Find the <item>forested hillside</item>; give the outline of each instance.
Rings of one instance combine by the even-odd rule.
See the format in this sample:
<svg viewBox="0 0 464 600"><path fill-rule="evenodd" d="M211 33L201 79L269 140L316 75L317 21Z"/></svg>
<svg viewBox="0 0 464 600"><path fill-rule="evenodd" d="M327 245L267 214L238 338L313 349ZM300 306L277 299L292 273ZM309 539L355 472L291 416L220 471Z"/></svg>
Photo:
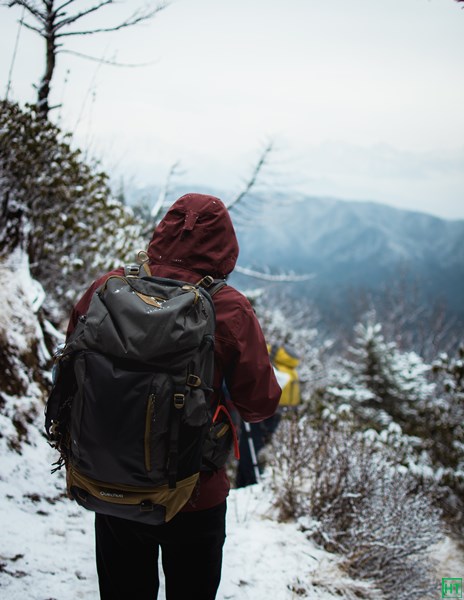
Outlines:
<svg viewBox="0 0 464 600"><path fill-rule="evenodd" d="M464 522L464 348L456 346L452 355L440 349L441 324L427 333L436 337L433 356L421 354L408 337L398 338L376 312L369 309L350 322L350 336L340 329L338 338L318 329L318 310L307 294L285 295L277 283L267 286L255 283L246 285L269 344L290 344L300 358L301 404L290 410L283 410L280 426L263 454L263 480L252 494L261 494L268 513L252 513L257 529L269 520L269 530L287 532L279 544L285 557L285 545L307 543L309 559L302 550L299 577L281 572L275 586L300 597L312 598L316 588L330 594L317 577L318 561L333 561L333 571L346 578L335 594L345 598L436 598L442 577L460 576ZM29 530L43 531L50 514L60 513L64 532L79 515L77 506L70 510L60 477L36 485L40 473L48 477L49 465L42 428L44 401L50 386L51 354L62 337L69 308L85 285L103 271L133 258L133 251L145 245L144 233L151 226L113 198L105 174L69 145L66 135L56 126L39 118L34 109L3 101L0 109L0 195L2 203L0 261L1 314L0 319L0 455L6 471L2 472L1 516L4 521L0 555L0 584L20 598L29 594L31 574L38 578L41 567L32 560L34 550L17 548L24 535L22 513ZM448 233L454 228L445 226L442 234L435 230L435 248L444 248L458 271L462 267L457 238L453 247ZM79 585L82 567L74 564L75 578L66 580L66 599L73 597L72 584ZM234 579L251 559L244 553L242 568L239 555L235 555ZM257 245L252 249L258 265L271 260ZM365 240L363 256L377 244L377 234ZM317 246L333 257L328 239L323 235ZM254 598L267 588L262 579L254 581ZM452 544L455 562L445 560L443 547ZM374 256L387 262L388 243ZM64 534L60 555L75 539ZM79 541L73 552L74 561L83 556ZM234 532L244 541L249 525ZM304 224L300 224L298 246L303 247ZM232 597L243 597L238 583ZM308 222L308 240L315 234ZM238 491L232 502L243 502ZM416 589L404 586L412 578ZM47 571L47 586L54 574ZM5 527L10 513L15 519Z"/></svg>

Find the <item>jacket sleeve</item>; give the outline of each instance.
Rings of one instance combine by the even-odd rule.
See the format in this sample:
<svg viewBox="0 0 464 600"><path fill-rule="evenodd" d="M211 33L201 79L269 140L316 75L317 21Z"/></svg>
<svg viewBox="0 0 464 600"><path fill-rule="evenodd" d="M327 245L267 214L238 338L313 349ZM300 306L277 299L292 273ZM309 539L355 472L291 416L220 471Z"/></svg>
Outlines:
<svg viewBox="0 0 464 600"><path fill-rule="evenodd" d="M281 394L281 389L277 382L269 356L263 333L251 305L243 297L243 301L228 312L222 328L219 323L216 337L217 341L223 349L223 370L225 382L232 401L243 419L249 422L256 422L261 421L273 415L277 408ZM229 335L221 337L224 330L224 324L226 324Z"/></svg>

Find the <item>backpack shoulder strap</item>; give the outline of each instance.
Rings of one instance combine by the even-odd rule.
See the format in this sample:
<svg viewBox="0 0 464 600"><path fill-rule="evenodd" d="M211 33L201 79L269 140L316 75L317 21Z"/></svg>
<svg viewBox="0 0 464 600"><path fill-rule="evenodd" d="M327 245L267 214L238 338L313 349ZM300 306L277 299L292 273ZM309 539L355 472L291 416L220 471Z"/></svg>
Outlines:
<svg viewBox="0 0 464 600"><path fill-rule="evenodd" d="M141 277L152 276L148 263L148 259L141 257L141 253L147 254L143 252L139 252L137 258L143 262L128 264L124 265L124 273L125 277ZM227 285L226 281L223 279L215 279L211 276L207 275L195 284L201 287L208 292L211 297L215 295L222 288Z"/></svg>
<svg viewBox="0 0 464 600"><path fill-rule="evenodd" d="M204 277L199 281L195 284L198 285L205 289L211 297L215 295L222 288L227 285L226 281L222 279L215 279L209 275Z"/></svg>

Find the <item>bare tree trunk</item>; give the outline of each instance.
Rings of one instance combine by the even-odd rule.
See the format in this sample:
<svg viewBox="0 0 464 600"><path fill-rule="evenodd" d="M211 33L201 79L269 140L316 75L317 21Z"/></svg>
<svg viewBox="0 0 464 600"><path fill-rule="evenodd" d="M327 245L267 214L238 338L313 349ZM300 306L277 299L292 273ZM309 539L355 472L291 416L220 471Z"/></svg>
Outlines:
<svg viewBox="0 0 464 600"><path fill-rule="evenodd" d="M23 15L20 21L22 25L38 34L46 41L46 65L45 72L38 87L37 109L40 117L47 119L50 110L49 101L52 80L55 68L57 53L62 50L61 38L72 36L81 36L107 32L115 32L148 21L167 6L167 1L153 7L148 6L144 9L138 9L123 21L111 26L99 28L85 28L76 31L72 26L86 17L111 4L115 4L115 0L95 0L94 4L81 9L81 11L69 14L68 9L76 0L62 0L60 4L59 0L9 0L4 2L0 1L0 5L10 7L18 6L23 8ZM32 22L26 21L24 17L25 11ZM119 65L108 61L100 61L107 64ZM94 58L76 53L87 58Z"/></svg>
<svg viewBox="0 0 464 600"><path fill-rule="evenodd" d="M53 14L50 17L50 25L47 21L47 36L45 37L46 47L46 66L45 71L38 88L37 106L39 114L42 118L47 119L50 108L49 104L50 86L56 64L56 52L57 50L55 37L53 33L53 21L52 23Z"/></svg>

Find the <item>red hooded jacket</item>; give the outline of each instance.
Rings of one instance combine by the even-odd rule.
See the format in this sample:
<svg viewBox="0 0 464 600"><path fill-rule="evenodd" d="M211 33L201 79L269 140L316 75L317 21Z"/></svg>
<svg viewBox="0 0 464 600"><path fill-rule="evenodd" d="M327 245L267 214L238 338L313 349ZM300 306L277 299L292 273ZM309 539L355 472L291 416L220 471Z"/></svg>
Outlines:
<svg viewBox="0 0 464 600"><path fill-rule="evenodd" d="M205 275L223 279L234 269L239 251L236 235L228 212L221 200L212 196L199 194L187 194L177 200L155 230L148 249L149 267L152 275L196 283ZM273 415L278 405L281 393L271 365L264 337L251 305L245 297L231 286L226 285L213 296L216 313L214 393L212 403L216 402L224 381L234 405L243 419L250 422L261 421ZM214 472L202 472L198 485L184 510L201 510L216 506L227 497L230 485L224 469ZM92 295L110 275L123 273L122 268L106 274L93 283L73 309L68 328L68 335L73 330L79 317L87 312Z"/></svg>

